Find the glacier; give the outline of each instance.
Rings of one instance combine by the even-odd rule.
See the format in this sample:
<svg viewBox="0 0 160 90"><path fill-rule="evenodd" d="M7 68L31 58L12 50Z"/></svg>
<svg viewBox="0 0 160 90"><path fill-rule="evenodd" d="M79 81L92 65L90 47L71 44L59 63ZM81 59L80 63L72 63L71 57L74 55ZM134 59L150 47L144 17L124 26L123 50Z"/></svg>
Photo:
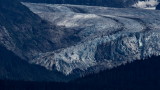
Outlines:
<svg viewBox="0 0 160 90"><path fill-rule="evenodd" d="M71 37L71 40L78 36L79 40L71 45L54 50L41 52L40 50L34 51L28 51L29 54L17 52L12 48L8 47L12 47L7 45L8 49L14 52L19 56L23 56L20 54L25 54L26 60L32 64L36 64L44 67L49 70L56 70L65 74L65 75L69 75L80 72L80 76L94 72L98 72L102 70L109 69L125 64L133 62L135 60L141 60L152 56L156 56L160 55L160 40L159 42L160 36L160 11L147 10L131 8L114 8L95 6L76 5L62 4L46 4L26 3L22 4L26 6L33 12L43 19L58 27L62 27L67 29L61 29L56 32L71 33L66 30L74 30L73 37ZM8 32L3 32L7 34L0 34L1 43L5 46L7 42L3 42L3 35L8 35L4 37L10 38ZM58 40L51 36L47 36L52 40ZM4 26L1 30L7 31ZM10 41L9 43L15 43Z"/></svg>

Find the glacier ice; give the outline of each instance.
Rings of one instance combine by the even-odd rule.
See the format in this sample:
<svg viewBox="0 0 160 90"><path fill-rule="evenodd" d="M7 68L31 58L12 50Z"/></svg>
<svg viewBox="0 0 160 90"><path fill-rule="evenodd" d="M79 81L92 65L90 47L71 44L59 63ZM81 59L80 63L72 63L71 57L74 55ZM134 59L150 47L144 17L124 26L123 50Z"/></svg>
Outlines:
<svg viewBox="0 0 160 90"><path fill-rule="evenodd" d="M47 52L41 52L35 51L33 56L25 55L30 59L29 61L30 63L40 65L45 67L49 70L57 70L67 75L74 73L75 70L81 70L83 74L83 72L91 73L87 70L90 68L96 69L98 71L106 69L110 69L126 63L131 62L135 60L140 60L155 55L160 55L160 40L159 42L160 36L160 11L155 11L138 9L128 8L120 8L122 9L104 7L92 6L74 5L42 4L26 3L22 3L25 5L33 12L38 15L43 19L48 21L57 26L65 27L68 30L72 29L78 32L73 34L81 39L79 42L67 47ZM4 34L0 35L0 39L2 39ZM4 44L3 42L0 43ZM8 32L3 32L6 33ZM8 37L10 36L5 36ZM48 37L51 38L53 37Z"/></svg>

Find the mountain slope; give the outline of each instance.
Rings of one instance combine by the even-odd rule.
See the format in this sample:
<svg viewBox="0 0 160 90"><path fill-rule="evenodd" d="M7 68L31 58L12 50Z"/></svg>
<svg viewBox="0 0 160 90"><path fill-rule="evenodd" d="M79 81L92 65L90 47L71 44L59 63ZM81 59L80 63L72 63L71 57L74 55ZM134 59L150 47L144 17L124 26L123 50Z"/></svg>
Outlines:
<svg viewBox="0 0 160 90"><path fill-rule="evenodd" d="M3 46L23 60L32 65L42 66L45 67L46 72L49 76L51 80L55 80L50 75L55 72L58 78L63 78L60 80L64 80L63 75L58 76L58 72L65 74L67 80L71 74L72 78L83 76L90 73L96 73L102 70L111 69L135 60L139 60L144 59L148 57L160 55L159 39L160 34L159 30L160 30L159 26L160 22L159 18L160 16L159 11L155 11L138 9L125 8L121 9L95 6L73 5L43 4L23 3L23 6L20 2L9 0L7 0L4 2L1 0L0 11L0 45ZM29 73L30 69L26 71ZM43 69L42 72L36 72L39 73L43 73ZM12 76L8 77L12 79ZM37 68L34 69L37 71ZM49 71L51 74L48 74ZM12 68L12 66L9 67ZM22 75L23 78L23 72Z"/></svg>
<svg viewBox="0 0 160 90"><path fill-rule="evenodd" d="M66 38L71 34L64 35L63 32L59 32L58 30L64 30L64 29L60 27L56 27L56 26L52 24L52 25L48 22L44 20L43 20L37 15L32 12L26 7L16 0L0 0L0 48L1 46L0 52L1 54L0 59L1 69L0 71L1 79L22 80L45 81L51 81L49 80L56 81L68 81L66 80L71 78L70 77L66 78L66 76L63 75L56 71L49 71L44 68L37 65L33 65L28 62L30 57L31 57L37 52L42 52L51 51L57 49L57 48L66 47L68 42L72 45L72 43ZM66 44L62 46L58 40L52 40L50 39L54 39L47 36L51 36L56 39L58 33L56 32L62 33L66 39L67 40ZM66 41L63 38L62 42ZM59 33L58 38L60 38L60 34ZM5 47L6 48L8 49L6 51ZM25 56L30 56L28 57Z"/></svg>

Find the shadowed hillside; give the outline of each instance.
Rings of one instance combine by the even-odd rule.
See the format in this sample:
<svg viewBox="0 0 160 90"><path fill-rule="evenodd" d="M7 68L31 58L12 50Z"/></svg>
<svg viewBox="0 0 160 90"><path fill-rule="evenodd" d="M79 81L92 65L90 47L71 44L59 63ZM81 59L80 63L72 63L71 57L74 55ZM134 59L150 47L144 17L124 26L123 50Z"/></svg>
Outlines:
<svg viewBox="0 0 160 90"><path fill-rule="evenodd" d="M69 83L65 83L47 82L33 82L15 81L0 81L0 89L5 90L83 90L81 89L86 90L121 90L159 90L160 82L160 69L159 71L160 65L160 57L152 57L152 58L145 60L136 61L130 64L124 65L126 66L121 66L118 68L113 69L104 71L98 74L93 74L83 78L78 79Z"/></svg>

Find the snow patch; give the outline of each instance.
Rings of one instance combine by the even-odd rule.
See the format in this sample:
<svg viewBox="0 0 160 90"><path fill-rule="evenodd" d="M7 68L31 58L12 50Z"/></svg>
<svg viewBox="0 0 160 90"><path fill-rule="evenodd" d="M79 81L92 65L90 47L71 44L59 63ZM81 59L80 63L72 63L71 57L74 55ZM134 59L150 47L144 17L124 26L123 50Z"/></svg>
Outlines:
<svg viewBox="0 0 160 90"><path fill-rule="evenodd" d="M155 9L158 4L158 1L156 0L147 0L143 1L138 1L138 3L134 4L133 7L147 9Z"/></svg>

